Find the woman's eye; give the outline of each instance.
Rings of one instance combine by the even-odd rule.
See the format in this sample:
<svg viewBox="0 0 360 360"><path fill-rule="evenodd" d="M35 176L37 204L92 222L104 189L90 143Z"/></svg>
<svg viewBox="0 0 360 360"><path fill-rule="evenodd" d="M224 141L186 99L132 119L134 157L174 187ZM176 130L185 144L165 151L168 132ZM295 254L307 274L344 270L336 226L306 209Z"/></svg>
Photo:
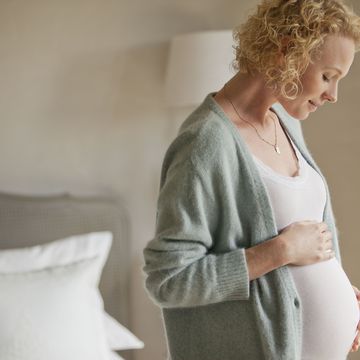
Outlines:
<svg viewBox="0 0 360 360"><path fill-rule="evenodd" d="M323 80L327 82L329 82L329 80L324 74L323 76Z"/></svg>

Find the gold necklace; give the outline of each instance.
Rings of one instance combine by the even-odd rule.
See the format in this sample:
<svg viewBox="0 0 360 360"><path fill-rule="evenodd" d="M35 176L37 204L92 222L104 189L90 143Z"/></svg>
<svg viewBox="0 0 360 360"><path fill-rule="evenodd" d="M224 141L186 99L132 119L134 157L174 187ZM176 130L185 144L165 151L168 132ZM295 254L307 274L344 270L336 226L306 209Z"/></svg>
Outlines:
<svg viewBox="0 0 360 360"><path fill-rule="evenodd" d="M273 117L271 116L272 119L274 124L275 130L275 144L273 144L264 139L259 133L255 126L250 122L241 117L233 103L228 96L227 93L226 88L227 84L226 82L223 88L224 90L224 95L227 100L228 101L229 101L232 106L240 119L246 122L254 128L257 134L260 138L263 141L267 143L272 146L277 154L279 154L281 153L278 145L277 144L277 133L275 121Z"/></svg>

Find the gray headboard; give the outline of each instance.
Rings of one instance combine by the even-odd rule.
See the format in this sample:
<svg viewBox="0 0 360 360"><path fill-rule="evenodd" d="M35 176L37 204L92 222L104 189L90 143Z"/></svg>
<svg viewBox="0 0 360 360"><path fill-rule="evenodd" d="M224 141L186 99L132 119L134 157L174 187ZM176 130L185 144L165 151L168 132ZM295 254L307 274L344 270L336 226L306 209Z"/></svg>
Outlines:
<svg viewBox="0 0 360 360"><path fill-rule="evenodd" d="M128 216L122 199L118 196L112 198L96 196L92 197L77 197L65 194L46 196L32 196L0 193L0 249L23 247L40 244L72 235L81 234L95 231L108 230L112 232L114 237L108 260L104 268L99 287L104 300L104 305L107 312L125 326L129 327L130 313L129 287L130 283L130 241ZM131 360L133 356L131 351L121 351L120 355L127 360Z"/></svg>

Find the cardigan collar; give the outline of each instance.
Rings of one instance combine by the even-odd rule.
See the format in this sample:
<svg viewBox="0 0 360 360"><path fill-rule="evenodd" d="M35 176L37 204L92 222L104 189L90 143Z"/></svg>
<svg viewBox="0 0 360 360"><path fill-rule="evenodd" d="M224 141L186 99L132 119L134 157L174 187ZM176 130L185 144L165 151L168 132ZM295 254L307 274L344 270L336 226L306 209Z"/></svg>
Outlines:
<svg viewBox="0 0 360 360"><path fill-rule="evenodd" d="M323 176L320 170L303 142L303 140L296 135L297 130L301 125L298 124L299 120L292 117L288 114L281 104L277 102L271 108L277 115L281 124L284 128L303 156L312 167L322 176ZM235 129L236 137L241 144L248 157L251 158L250 150L243 139L236 127L213 97L217 92L210 92L206 97L203 104L208 104L214 112L215 112L223 119L228 123L230 123L233 130Z"/></svg>

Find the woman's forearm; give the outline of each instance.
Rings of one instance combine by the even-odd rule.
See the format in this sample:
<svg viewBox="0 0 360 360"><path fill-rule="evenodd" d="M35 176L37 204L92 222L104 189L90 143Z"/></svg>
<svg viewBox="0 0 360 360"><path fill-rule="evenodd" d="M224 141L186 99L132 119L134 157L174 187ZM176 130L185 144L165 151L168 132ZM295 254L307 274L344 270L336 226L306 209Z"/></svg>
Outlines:
<svg viewBox="0 0 360 360"><path fill-rule="evenodd" d="M250 281L259 277L279 267L286 265L288 262L287 258L286 245L283 237L280 235L273 238L255 246L246 249L245 251Z"/></svg>

